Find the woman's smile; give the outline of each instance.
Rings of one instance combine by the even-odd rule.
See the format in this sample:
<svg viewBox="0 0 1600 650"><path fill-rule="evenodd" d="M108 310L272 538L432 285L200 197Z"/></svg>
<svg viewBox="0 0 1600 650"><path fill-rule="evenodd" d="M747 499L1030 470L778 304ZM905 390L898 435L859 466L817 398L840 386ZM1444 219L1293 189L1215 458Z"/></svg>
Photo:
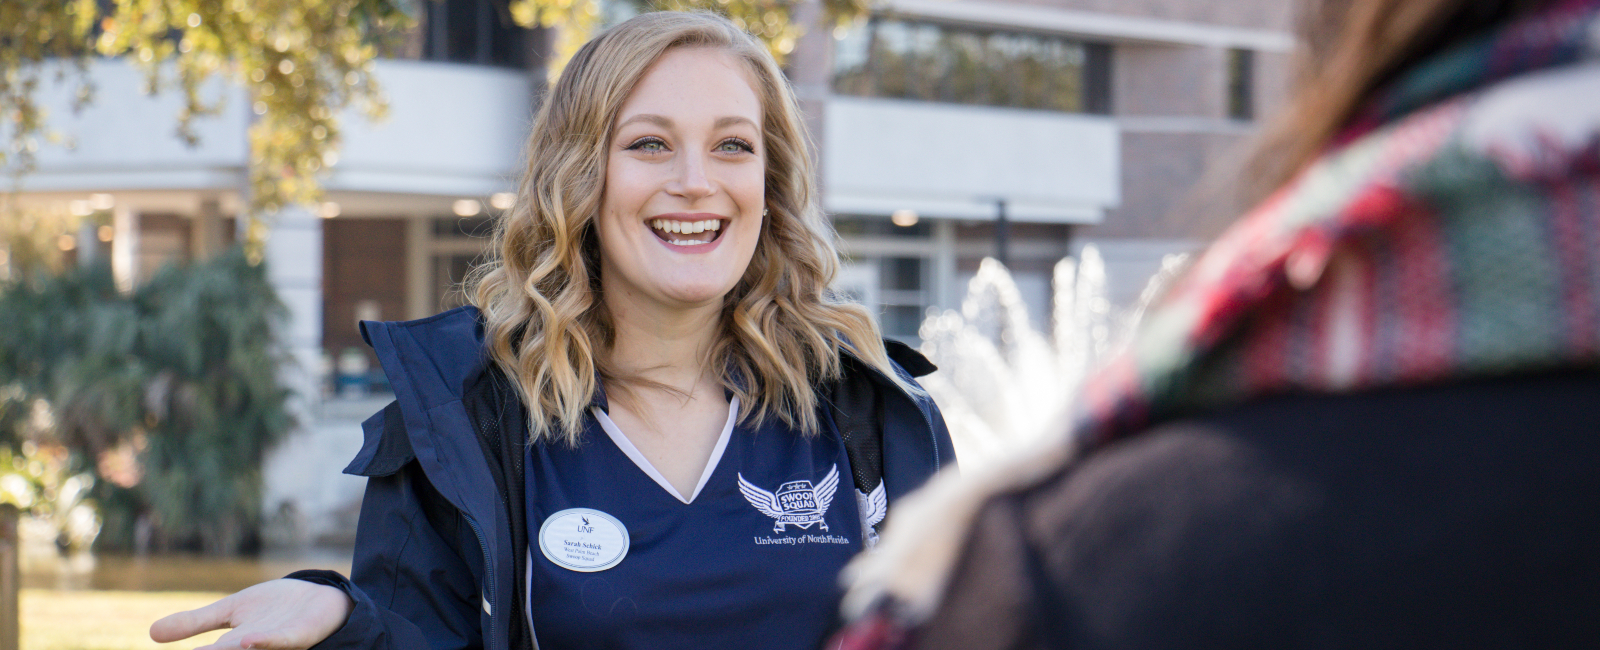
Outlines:
<svg viewBox="0 0 1600 650"><path fill-rule="evenodd" d="M721 237L724 223L729 220L714 214L679 214L662 215L647 220L646 224L657 238L677 252L690 253L702 253L711 250Z"/></svg>

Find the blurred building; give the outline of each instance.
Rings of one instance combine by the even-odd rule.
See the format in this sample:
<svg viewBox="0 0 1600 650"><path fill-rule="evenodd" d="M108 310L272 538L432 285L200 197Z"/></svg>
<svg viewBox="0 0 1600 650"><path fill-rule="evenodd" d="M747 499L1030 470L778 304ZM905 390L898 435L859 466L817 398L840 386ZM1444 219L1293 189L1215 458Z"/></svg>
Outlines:
<svg viewBox="0 0 1600 650"><path fill-rule="evenodd" d="M928 311L956 308L982 257L1003 255L1039 324L1049 319L1051 267L1086 243L1096 243L1107 260L1115 300L1129 299L1164 254L1199 248L1214 225L1188 221L1177 207L1205 170L1233 147L1280 98L1290 48L1291 4L1269 0L888 0L853 28L813 27L790 54L788 69L816 133L826 209L832 214L847 260L839 285L876 307L888 335L912 341ZM327 182L327 203L275 214L267 255L274 281L293 312L287 338L300 365L287 378L299 390L302 427L269 464L267 507L282 543L350 535L362 482L337 473L361 444L356 423L386 403L381 379L354 326L359 319L415 319L463 303L457 285L486 248L490 216L509 205L537 90L542 87L545 34L512 27L487 0L424 2L425 14L403 57L379 62L375 71L391 100L389 120L371 125L354 113L345 118L344 146ZM163 263L203 257L231 242L250 153L245 133L253 116L241 90L218 87L229 98L222 115L197 121L200 146L188 148L173 133L179 101L175 94L142 97L138 72L118 61L98 61L92 66L97 102L74 114L68 87L51 88L52 126L73 139L75 148L46 148L24 186L26 200L110 212L112 228L84 232L81 255L108 254L122 282L136 283ZM802 3L797 18L816 23L819 2Z"/></svg>
<svg viewBox="0 0 1600 650"><path fill-rule="evenodd" d="M1292 4L1267 0L888 0L856 28L812 32L794 55L791 72L821 135L825 202L843 236L855 281L883 308L883 325L892 335L912 337L927 307L956 307L982 256L1004 256L1038 324L1048 319L1054 262L1092 241L1107 260L1113 299L1131 301L1164 254L1197 249L1215 228L1176 211L1202 173L1251 131L1256 116L1270 111L1281 96L1287 55L1294 45L1290 30Z"/></svg>

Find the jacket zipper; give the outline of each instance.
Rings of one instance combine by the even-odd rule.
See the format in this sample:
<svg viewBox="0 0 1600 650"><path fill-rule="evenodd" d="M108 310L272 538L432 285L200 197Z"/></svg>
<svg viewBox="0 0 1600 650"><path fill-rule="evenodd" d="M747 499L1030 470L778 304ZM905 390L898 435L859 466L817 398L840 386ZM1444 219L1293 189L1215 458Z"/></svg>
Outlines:
<svg viewBox="0 0 1600 650"><path fill-rule="evenodd" d="M490 602L490 597L499 597L495 587L495 559L490 557L487 546L486 537L477 521L462 510L462 515L474 533L480 546L480 551L484 564L485 585L488 592L487 596L479 595L489 607L488 613L490 618L488 634L484 638L484 648L490 648L494 647L498 638L496 634L499 620L494 611L498 607L498 603ZM484 434L476 421L473 421L474 433L480 441L484 438Z"/></svg>
<svg viewBox="0 0 1600 650"><path fill-rule="evenodd" d="M490 596L498 597L495 587L495 577L493 569L493 563L489 555L483 531L477 522L463 511L462 515L477 538L485 565L485 583ZM488 602L490 609L489 613L490 623L489 635L485 637L485 647L491 647L495 642L491 639L498 639L497 632L499 619L493 610L497 608L497 604L488 600L489 596L484 596L485 602Z"/></svg>
<svg viewBox="0 0 1600 650"><path fill-rule="evenodd" d="M484 563L485 584L491 596L498 598L499 594L495 589L495 562L489 555L486 542L486 537L477 522L463 513L478 539ZM494 610L499 608L499 602L489 602L490 610L489 636L485 637L485 648L492 648L499 640L498 632L500 617L496 615ZM485 438L485 433L474 420L474 431L480 441ZM495 426L501 429L503 422L503 411L496 414ZM532 645L537 650L537 641ZM508 490L517 488L508 486ZM514 611L512 615L521 615ZM507 521L511 519L508 512Z"/></svg>

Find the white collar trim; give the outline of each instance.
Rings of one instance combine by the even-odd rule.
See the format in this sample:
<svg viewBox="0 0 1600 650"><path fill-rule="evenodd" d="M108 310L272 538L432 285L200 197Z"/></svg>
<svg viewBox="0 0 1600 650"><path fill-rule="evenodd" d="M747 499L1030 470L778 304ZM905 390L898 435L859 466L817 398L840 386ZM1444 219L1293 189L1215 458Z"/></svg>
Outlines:
<svg viewBox="0 0 1600 650"><path fill-rule="evenodd" d="M603 430L618 448L641 470L672 496L685 504L691 504L708 482L720 462L729 441L736 422L739 409L739 401L736 395L730 399L729 413L718 440L704 468L692 495L685 499L676 489L653 465L609 417L606 412L598 407L593 407L592 411Z"/></svg>

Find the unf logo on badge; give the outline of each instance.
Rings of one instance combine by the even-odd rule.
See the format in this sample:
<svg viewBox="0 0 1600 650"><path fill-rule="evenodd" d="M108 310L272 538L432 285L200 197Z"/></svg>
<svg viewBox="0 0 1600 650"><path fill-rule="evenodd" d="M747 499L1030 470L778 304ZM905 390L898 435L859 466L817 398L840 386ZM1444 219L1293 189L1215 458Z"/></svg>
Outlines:
<svg viewBox="0 0 1600 650"><path fill-rule="evenodd" d="M829 473L815 485L809 480L790 481L780 485L776 493L766 491L743 478L742 473L738 477L739 489L748 502L759 511L775 520L774 533L782 533L790 524L806 530L815 523L823 533L829 530L824 518L837 489L839 480L838 467L836 463Z"/></svg>
<svg viewBox="0 0 1600 650"><path fill-rule="evenodd" d="M616 566L627 554L630 542L626 528L619 520L601 511L585 508L572 508L557 512L546 518L539 532L539 546L544 556L553 563L573 571L586 572L602 571Z"/></svg>

